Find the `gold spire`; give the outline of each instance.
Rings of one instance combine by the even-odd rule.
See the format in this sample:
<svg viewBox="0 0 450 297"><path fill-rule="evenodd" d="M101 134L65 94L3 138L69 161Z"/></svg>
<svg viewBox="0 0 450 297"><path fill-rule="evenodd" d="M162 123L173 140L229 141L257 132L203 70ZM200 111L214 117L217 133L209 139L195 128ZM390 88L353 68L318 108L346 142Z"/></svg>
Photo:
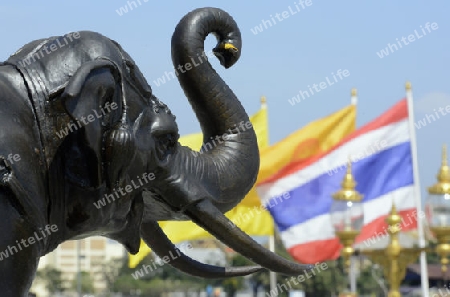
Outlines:
<svg viewBox="0 0 450 297"><path fill-rule="evenodd" d="M391 210L389 214L386 218L385 220L388 225L395 227L395 225L401 222L401 217L398 213L395 203L393 201L392 205Z"/></svg>
<svg viewBox="0 0 450 297"><path fill-rule="evenodd" d="M351 92L351 96L353 97L357 96L357 89L356 88L352 88Z"/></svg>
<svg viewBox="0 0 450 297"><path fill-rule="evenodd" d="M266 104L266 97L265 96L261 96L260 100L261 104Z"/></svg>
<svg viewBox="0 0 450 297"><path fill-rule="evenodd" d="M396 206L394 202L392 202L391 212L390 213L391 215L395 215L398 214L397 211L397 210Z"/></svg>
<svg viewBox="0 0 450 297"><path fill-rule="evenodd" d="M331 196L336 200L351 201L357 202L361 201L362 197L355 189L356 185L356 183L353 177L351 169L352 166L350 158L349 159L347 167L347 171L341 184L342 189L338 191Z"/></svg>
<svg viewBox="0 0 450 297"><path fill-rule="evenodd" d="M439 195L450 194L450 169L447 162L447 150L446 145L443 145L442 154L442 163L439 171L436 177L437 177L438 182L432 186L428 188L428 192L431 194Z"/></svg>
<svg viewBox="0 0 450 297"><path fill-rule="evenodd" d="M408 81L405 83L405 87L406 91L410 91L412 87L411 84L412 83Z"/></svg>

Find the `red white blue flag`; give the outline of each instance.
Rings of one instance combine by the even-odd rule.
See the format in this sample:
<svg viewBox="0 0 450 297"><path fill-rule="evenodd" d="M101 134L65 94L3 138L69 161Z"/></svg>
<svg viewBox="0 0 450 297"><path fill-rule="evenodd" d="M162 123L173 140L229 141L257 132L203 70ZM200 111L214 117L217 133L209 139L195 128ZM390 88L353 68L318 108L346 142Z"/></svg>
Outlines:
<svg viewBox="0 0 450 297"><path fill-rule="evenodd" d="M349 156L352 163L352 172L357 183L356 190L363 195L364 226L355 242L371 242L382 235L387 235L387 225L384 221L394 202L402 219L402 232L417 228L417 214L414 196L414 184L410 136L408 122L408 111L406 98L377 118L349 135L331 149L312 158L307 162L286 167L275 175L258 185L258 191L263 203L271 213L287 250L298 262L311 263L336 259L339 255L341 246L334 233L330 213L330 209L333 201L332 194L341 189L341 183L345 174Z"/></svg>

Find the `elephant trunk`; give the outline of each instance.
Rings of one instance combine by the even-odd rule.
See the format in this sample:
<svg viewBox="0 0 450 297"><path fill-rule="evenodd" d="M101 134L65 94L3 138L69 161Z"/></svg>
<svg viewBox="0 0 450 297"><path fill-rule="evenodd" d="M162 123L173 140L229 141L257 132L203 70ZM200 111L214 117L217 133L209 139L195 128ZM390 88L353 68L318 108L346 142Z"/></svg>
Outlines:
<svg viewBox="0 0 450 297"><path fill-rule="evenodd" d="M204 144L200 153L193 152L186 148L179 147L180 152L175 157L182 167L179 171L183 173L184 178L192 181L191 185L183 184L192 188L192 183L197 184L208 192L208 196L213 198L213 204L223 212L230 210L242 199L251 188L255 182L259 167L259 154L255 132L244 109L234 93L216 72L207 60L204 50L204 41L207 35L212 33L217 37L218 43L213 52L219 59L222 65L227 68L233 65L239 58L241 50L241 35L237 25L230 15L220 9L212 8L201 8L193 11L185 16L177 26L172 38L172 58L174 65L178 72L178 79L200 123L204 136ZM198 194L193 189L189 189L189 196ZM191 198L191 202L202 197Z"/></svg>
<svg viewBox="0 0 450 297"><path fill-rule="evenodd" d="M295 264L266 250L238 228L222 214L236 205L247 193L254 184L259 168L259 155L255 133L251 126L237 127L249 122L247 114L234 94L208 62L198 63L198 59L204 51L204 40L209 33L215 34L218 40L218 44L213 51L227 69L238 60L241 48L240 32L232 18L223 10L212 8L202 8L187 14L176 27L172 40L172 58L175 66L179 71L178 79L201 124L204 135L204 151L195 155L189 148L177 146L176 151L166 163L165 173L154 199L162 200L182 216L187 217L223 242L254 262L272 270L290 275L295 275L311 268L311 266ZM171 246L163 235L151 228L151 223L147 220L141 227L141 234L145 241L162 253ZM192 264L185 258L180 258L176 264L181 270ZM196 265L196 275L207 274L214 270ZM232 273L250 273L259 267L248 267ZM226 276L222 269L215 273ZM211 149L206 150L208 143Z"/></svg>

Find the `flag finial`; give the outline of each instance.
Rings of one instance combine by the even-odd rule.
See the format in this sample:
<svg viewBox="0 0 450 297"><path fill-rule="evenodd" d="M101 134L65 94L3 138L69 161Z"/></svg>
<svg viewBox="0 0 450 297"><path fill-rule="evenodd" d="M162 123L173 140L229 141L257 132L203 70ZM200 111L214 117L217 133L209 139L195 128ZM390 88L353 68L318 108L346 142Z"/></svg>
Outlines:
<svg viewBox="0 0 450 297"><path fill-rule="evenodd" d="M261 96L260 101L261 109L266 109L267 107L266 101L267 103L267 101L265 96Z"/></svg>
<svg viewBox="0 0 450 297"><path fill-rule="evenodd" d="M352 105L356 105L357 103L357 90L356 88L352 88L351 91L351 103Z"/></svg>
<svg viewBox="0 0 450 297"><path fill-rule="evenodd" d="M406 91L410 91L412 88L411 83L412 82L408 81L405 83L405 87Z"/></svg>

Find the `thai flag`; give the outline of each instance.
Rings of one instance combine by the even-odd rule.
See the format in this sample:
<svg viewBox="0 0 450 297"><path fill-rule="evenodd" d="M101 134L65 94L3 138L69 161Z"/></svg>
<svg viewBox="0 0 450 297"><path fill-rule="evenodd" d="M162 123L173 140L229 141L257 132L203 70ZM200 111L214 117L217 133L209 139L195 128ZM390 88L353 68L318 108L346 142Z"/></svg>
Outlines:
<svg viewBox="0 0 450 297"><path fill-rule="evenodd" d="M289 166L258 185L258 191L263 203L271 213L287 250L298 261L304 263L314 263L338 258L341 246L335 235L330 216L330 209L333 201L332 194L341 189L341 183L345 174L349 157L352 163L352 172L357 183L356 190L363 195L364 226L355 242L364 242L369 245L387 234L387 224L383 221L394 203L403 219L401 230L406 231L417 228L417 214L414 196L414 184L410 137L408 122L408 111L406 98L379 117L358 130L350 134L330 150L315 156L306 162Z"/></svg>

